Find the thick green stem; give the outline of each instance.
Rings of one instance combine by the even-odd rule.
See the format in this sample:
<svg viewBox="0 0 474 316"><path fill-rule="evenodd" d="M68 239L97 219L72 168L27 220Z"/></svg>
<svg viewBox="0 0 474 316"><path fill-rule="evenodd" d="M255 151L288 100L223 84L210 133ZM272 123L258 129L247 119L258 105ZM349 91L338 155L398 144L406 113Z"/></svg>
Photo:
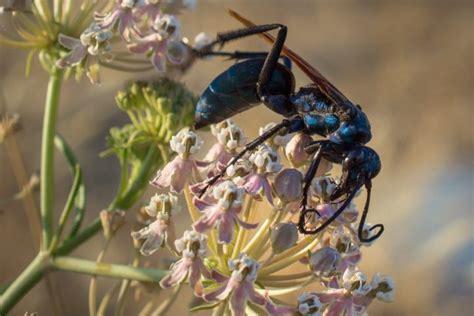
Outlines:
<svg viewBox="0 0 474 316"><path fill-rule="evenodd" d="M13 281L0 298L0 315L6 315L11 308L36 284L40 281L43 275L44 271L46 265L45 264L47 257L40 252L35 258L21 274Z"/></svg>
<svg viewBox="0 0 474 316"><path fill-rule="evenodd" d="M54 184L54 138L56 126L56 120L62 80L62 71L57 68L53 68L50 75L47 91L42 131L41 164L41 172L40 193L41 201L40 205L42 222L42 247L45 251L50 244L53 233Z"/></svg>
<svg viewBox="0 0 474 316"><path fill-rule="evenodd" d="M98 262L71 257L58 256L52 260L52 266L57 269L67 271L113 278L123 279L127 279L145 282L159 282L168 272L164 270L141 268L129 266L129 265L114 264Z"/></svg>

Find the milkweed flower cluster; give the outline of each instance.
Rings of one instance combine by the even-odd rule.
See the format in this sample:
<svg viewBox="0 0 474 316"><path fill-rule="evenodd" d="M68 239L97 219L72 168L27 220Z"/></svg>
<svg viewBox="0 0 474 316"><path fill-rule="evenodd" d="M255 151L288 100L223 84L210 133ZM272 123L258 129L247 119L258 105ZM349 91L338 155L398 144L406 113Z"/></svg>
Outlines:
<svg viewBox="0 0 474 316"><path fill-rule="evenodd" d="M209 43L210 38L203 33L197 35L193 44L181 36L181 27L178 15L184 10L193 10L196 5L196 0L172 0L168 1L148 0L84 0L78 5L68 1L56 1L52 4L47 1L35 1L23 6L4 7L0 12L14 12L12 16L17 35L0 31L0 44L31 50L31 57L38 51L42 65L49 71L54 67L75 69L78 78L84 70L92 83L100 83L99 65L122 71L143 71L155 68L161 74L170 76L186 71L195 59L192 49L201 47ZM31 61L29 57L27 64L29 70ZM118 42L122 43L121 47L117 47Z"/></svg>
<svg viewBox="0 0 474 316"><path fill-rule="evenodd" d="M299 233L296 224L303 191L303 173L311 159L303 155L302 147L311 140L306 134L276 135L225 170L224 175L202 194L209 178L224 171L226 165L244 145L246 140L242 129L230 119L210 127L216 142L202 161L195 158L204 143L196 132L186 128L177 133L169 143L177 156L159 171L151 184L161 189L169 189L170 193L162 198L153 197L147 209L154 216L164 207L155 201L165 198L175 202L182 192L192 221L191 229L184 232L183 237L175 239L172 253L178 255L177 261L172 264L167 275L159 284L168 289L188 282L199 302L191 310L215 309L222 312L229 311L234 315L258 314L279 315L363 315L374 299L390 303L394 297L394 283L389 276L377 273L370 279L357 267L362 258L362 249L372 244L359 241L357 233L358 208L353 203L324 231L315 235L303 235ZM311 225L318 225L333 214L340 203L328 199L339 183L330 174L331 164L326 161L322 163L310 188L309 201L319 212ZM165 238L169 243L170 235L165 233L166 228L159 228L154 223L131 234L135 238L147 238L141 249L142 255L148 255L163 246ZM283 302L276 297L296 291L302 292L295 302ZM320 290L304 292L303 288L310 285ZM168 227L175 217L167 216L164 226ZM269 124L262 129L261 133L274 125ZM365 229L363 234L371 234L370 229Z"/></svg>

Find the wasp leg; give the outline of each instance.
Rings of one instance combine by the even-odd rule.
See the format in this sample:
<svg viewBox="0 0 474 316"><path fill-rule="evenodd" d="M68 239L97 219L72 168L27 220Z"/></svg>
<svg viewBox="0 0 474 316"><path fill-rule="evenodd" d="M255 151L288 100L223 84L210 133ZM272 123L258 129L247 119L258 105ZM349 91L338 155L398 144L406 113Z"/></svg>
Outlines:
<svg viewBox="0 0 474 316"><path fill-rule="evenodd" d="M269 52L247 52L243 51L227 52L220 52L222 51L216 52L212 51L204 52L199 52L198 50L194 50L194 52L197 56L201 58L209 56L217 56L228 57L228 59L240 60L244 59L259 58L266 58ZM279 56L283 61L284 65L291 70L292 66L291 60L286 56Z"/></svg>
<svg viewBox="0 0 474 316"><path fill-rule="evenodd" d="M271 137L282 130L286 129L288 133L292 133L301 130L303 125L300 118L296 118L292 120L284 120L280 123L276 125L272 128L268 130L258 137L246 145L241 152L232 158L229 162L220 173L208 180L206 186L200 191L199 198L219 179L224 176L226 171L228 167L234 164L247 153L255 149L262 144Z"/></svg>
<svg viewBox="0 0 474 316"><path fill-rule="evenodd" d="M365 185L367 190L367 194L366 201L359 225L358 230L358 237L361 242L371 242L379 238L382 234L384 230L384 226L381 224L377 224L373 226L368 230L371 231L375 229L378 229L377 233L373 236L369 238L365 238L363 235L363 230L368 213L369 205L370 205L371 189L372 188L371 181L368 181Z"/></svg>
<svg viewBox="0 0 474 316"><path fill-rule="evenodd" d="M278 32L276 40L268 54L259 76L259 79L257 83L257 92L264 103L267 103L265 99L269 95L266 95L264 90L271 77L276 66L285 42L287 33L287 26L280 24L264 24L236 30L217 34L217 38L209 44L198 50L196 52L198 56L202 56L211 52L213 47L218 44L222 46L227 42L249 36L259 34L278 29Z"/></svg>
<svg viewBox="0 0 474 316"><path fill-rule="evenodd" d="M259 25L245 28L241 28L236 30L226 32L222 32L218 33L216 39L200 49L195 51L199 54L205 54L211 51L215 45L220 45L221 47L227 42L245 37L263 33L277 29L282 29L283 27L286 31L286 26L279 24L262 24L264 25Z"/></svg>
<svg viewBox="0 0 474 316"><path fill-rule="evenodd" d="M340 207L331 217L318 227L316 229L312 230L308 230L305 228L305 224L304 220L307 213L311 212L311 209L303 210L300 216L300 221L298 224L299 229L301 233L306 234L316 234L322 231L330 225L345 209L348 206L355 196L358 190L353 190L344 202Z"/></svg>

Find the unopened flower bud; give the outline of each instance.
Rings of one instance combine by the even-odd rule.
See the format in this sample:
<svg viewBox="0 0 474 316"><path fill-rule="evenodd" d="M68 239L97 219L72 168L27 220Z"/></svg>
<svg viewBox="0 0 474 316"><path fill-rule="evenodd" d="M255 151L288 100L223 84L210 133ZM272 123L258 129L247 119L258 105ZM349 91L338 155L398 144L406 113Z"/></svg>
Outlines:
<svg viewBox="0 0 474 316"><path fill-rule="evenodd" d="M303 294L298 297L298 312L302 315L320 316L321 315L321 311L322 305L318 296L314 293L312 293L304 292Z"/></svg>
<svg viewBox="0 0 474 316"><path fill-rule="evenodd" d="M310 255L309 260L309 266L314 275L320 278L326 278L331 277L338 274L338 268L342 261L340 253L335 249L331 247L324 247L317 250L317 251Z"/></svg>
<svg viewBox="0 0 474 316"><path fill-rule="evenodd" d="M301 197L302 193L302 189L303 175L297 169L293 169L284 169L277 175L273 184L275 192L279 196L282 201L287 203L292 202L297 200Z"/></svg>
<svg viewBox="0 0 474 316"><path fill-rule="evenodd" d="M305 151L304 149L309 143L314 140L308 135L303 133L296 133L286 145L285 149L285 153L288 160L292 166L297 168L302 166L308 162L310 157Z"/></svg>
<svg viewBox="0 0 474 316"><path fill-rule="evenodd" d="M112 211L102 210L100 213L100 218L103 230L104 235L106 239L110 238L120 227L124 225L125 221L125 212L123 211Z"/></svg>
<svg viewBox="0 0 474 316"><path fill-rule="evenodd" d="M280 223L271 228L270 236L272 249L275 254L280 253L292 247L296 244L298 237L298 230L296 225L291 222L286 223Z"/></svg>

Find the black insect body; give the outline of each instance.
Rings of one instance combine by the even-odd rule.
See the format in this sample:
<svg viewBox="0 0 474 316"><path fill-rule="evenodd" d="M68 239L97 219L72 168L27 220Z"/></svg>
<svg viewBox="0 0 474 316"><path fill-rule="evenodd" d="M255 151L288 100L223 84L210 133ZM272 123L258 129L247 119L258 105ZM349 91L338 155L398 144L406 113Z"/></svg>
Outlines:
<svg viewBox="0 0 474 316"><path fill-rule="evenodd" d="M235 163L247 153L253 150L277 133L284 132L291 133L300 131L312 135L325 136L325 140L312 142L305 149L308 153L313 154L313 158L304 178L304 186L300 217L298 225L300 232L307 234L314 234L320 232L333 222L346 208L359 190L365 185L367 192L367 199L358 229L358 236L361 241L369 242L379 237L383 231L383 225L379 224L371 227L370 231L378 229L369 239L362 234L370 202L371 180L379 173L381 165L379 157L375 151L364 145L371 140L370 123L359 105L355 105L315 69L294 52L284 46L287 30L285 26L278 24L256 25L234 12L230 13L248 27L225 33L219 33L216 40L195 53L199 56L216 55L245 60L237 63L215 78L201 96L196 109L195 128L200 128L224 120L261 103L273 111L285 117L283 121L246 145L244 149L229 162L222 172L209 180L202 194L220 178L224 175L227 167ZM306 207L309 188L322 158L342 166L342 175L341 180L331 197L331 201L343 203L333 215L316 229L308 229L306 223L311 213L318 213L315 209ZM274 44L268 53L242 52L213 52L212 48L217 45L221 46L226 42L255 34L259 34ZM295 80L290 69L278 61L284 55L304 71L313 82L309 85L294 92ZM278 29L278 34L276 39L266 32Z"/></svg>

